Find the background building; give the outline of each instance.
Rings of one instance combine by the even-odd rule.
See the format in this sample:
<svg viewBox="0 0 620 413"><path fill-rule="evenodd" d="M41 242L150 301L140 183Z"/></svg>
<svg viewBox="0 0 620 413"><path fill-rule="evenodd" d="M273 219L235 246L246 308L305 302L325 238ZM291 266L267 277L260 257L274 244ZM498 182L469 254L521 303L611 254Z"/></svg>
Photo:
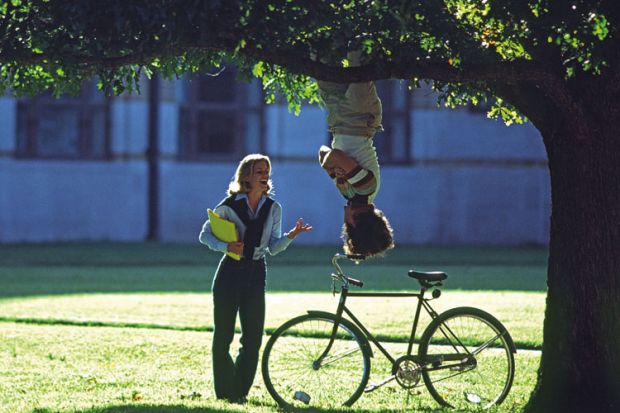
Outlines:
<svg viewBox="0 0 620 413"><path fill-rule="evenodd" d="M386 212L395 230L396 243L471 244L517 245L547 243L550 211L549 180L544 149L539 133L530 124L505 127L501 121L487 120L484 110L437 108L435 95L427 89L408 91L403 82L387 81L378 84L384 107L384 132L375 137L382 168L381 189L375 203ZM92 82L84 87L80 97L55 99L48 95L27 99L4 96L0 102L0 242L102 240L142 241L149 231L148 161L149 81L144 81L141 94L105 99ZM310 244L339 244L343 200L317 163L317 149L330 141L324 109L304 106L299 117L289 113L285 103L265 105L259 83L236 82L234 71L229 69L217 77L206 76L160 83L158 131L158 238L163 241L195 241L207 211L222 199L237 162L245 153L262 152L272 156L277 199L284 205L284 231L290 228L298 217L303 217L316 228L298 241Z"/></svg>

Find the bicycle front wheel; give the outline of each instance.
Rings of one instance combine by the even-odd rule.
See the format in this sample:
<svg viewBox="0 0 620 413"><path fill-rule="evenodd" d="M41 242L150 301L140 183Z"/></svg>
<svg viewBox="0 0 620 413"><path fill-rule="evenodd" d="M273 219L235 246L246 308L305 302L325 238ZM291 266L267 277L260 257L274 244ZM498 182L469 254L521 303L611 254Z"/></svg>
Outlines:
<svg viewBox="0 0 620 413"><path fill-rule="evenodd" d="M265 384L269 392L279 405L284 407L352 405L361 395L368 380L370 369L370 358L367 340L346 320L341 320L337 327L335 339L331 340L336 318L330 314L320 315L307 314L290 320L277 329L267 342L262 359L262 371Z"/></svg>
<svg viewBox="0 0 620 413"><path fill-rule="evenodd" d="M479 309L466 307L450 309L441 314L429 324L422 336L419 349L419 357L423 365L422 374L425 383L433 398L441 405L459 409L476 407L485 409L502 402L507 395L512 385L514 374L514 346L507 330L495 317Z"/></svg>

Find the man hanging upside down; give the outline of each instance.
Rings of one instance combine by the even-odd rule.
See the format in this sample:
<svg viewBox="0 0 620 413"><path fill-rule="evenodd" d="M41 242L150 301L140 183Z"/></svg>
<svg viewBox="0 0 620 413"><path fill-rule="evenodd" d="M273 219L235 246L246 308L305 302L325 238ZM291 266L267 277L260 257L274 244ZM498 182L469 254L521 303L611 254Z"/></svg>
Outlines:
<svg viewBox="0 0 620 413"><path fill-rule="evenodd" d="M383 212L375 207L373 203L380 186L380 169L373 139L376 132L381 131L382 107L373 82L353 83L338 83L318 81L321 96L328 110L328 127L333 136L331 147L323 145L319 151L319 162L332 179L340 192L347 201L344 210L344 222L342 234L345 253L372 256L381 254L394 246L392 229ZM348 57L351 65L359 65L360 52L353 52Z"/></svg>

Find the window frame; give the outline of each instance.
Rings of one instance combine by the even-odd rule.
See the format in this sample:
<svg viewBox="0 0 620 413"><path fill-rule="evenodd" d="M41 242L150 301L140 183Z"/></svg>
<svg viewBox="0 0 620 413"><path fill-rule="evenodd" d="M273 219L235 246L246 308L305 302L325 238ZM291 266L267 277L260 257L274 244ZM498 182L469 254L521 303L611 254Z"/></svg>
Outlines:
<svg viewBox="0 0 620 413"><path fill-rule="evenodd" d="M192 82L200 82L207 79L209 75L198 76L191 79L187 77L183 78L185 92L178 106L179 119L178 132L178 142L177 159L183 161L203 162L208 161L225 161L237 160L248 151L247 137L246 135L248 127L247 122L248 117L257 114L260 122L259 129L258 151L263 151L265 144L265 127L264 110L265 104L261 89L258 104L252 105L249 100L250 92L249 88L257 86L237 79L234 69L228 68L224 70L233 70L234 79L235 97L234 101L202 101L199 96L202 85L198 84L192 87ZM234 140L233 151L222 153L199 152L199 118L200 112L233 114L235 122L235 128L232 135ZM184 112L187 117L184 121Z"/></svg>
<svg viewBox="0 0 620 413"><path fill-rule="evenodd" d="M15 158L20 159L55 160L82 161L104 161L112 159L111 148L111 104L112 98L103 96L100 100L93 99L95 85L94 81L84 82L79 96L75 97L70 96L55 98L50 93L27 98L18 98L16 108L16 141ZM39 140L38 130L41 124L41 115L46 108L53 110L73 109L78 111L77 151L73 154L60 154L44 155L38 150ZM92 150L94 143L94 136L92 132L92 126L95 112L93 109L103 110L104 126L102 155L95 155ZM24 123L20 122L21 115L26 117L25 130L21 130ZM20 141L25 138L25 142Z"/></svg>

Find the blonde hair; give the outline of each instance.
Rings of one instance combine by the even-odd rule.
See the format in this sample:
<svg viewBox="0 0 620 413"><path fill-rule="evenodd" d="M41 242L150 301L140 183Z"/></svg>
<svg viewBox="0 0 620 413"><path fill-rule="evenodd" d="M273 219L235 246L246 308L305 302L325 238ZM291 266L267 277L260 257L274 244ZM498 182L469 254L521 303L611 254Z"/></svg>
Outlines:
<svg viewBox="0 0 620 413"><path fill-rule="evenodd" d="M271 175L271 163L268 156L260 154L248 154L240 162L232 179L229 185L227 193L229 196L238 193L248 193L251 189L248 180L253 175L255 164L262 161L266 162ZM269 178L265 195L270 195L272 191L272 182Z"/></svg>

